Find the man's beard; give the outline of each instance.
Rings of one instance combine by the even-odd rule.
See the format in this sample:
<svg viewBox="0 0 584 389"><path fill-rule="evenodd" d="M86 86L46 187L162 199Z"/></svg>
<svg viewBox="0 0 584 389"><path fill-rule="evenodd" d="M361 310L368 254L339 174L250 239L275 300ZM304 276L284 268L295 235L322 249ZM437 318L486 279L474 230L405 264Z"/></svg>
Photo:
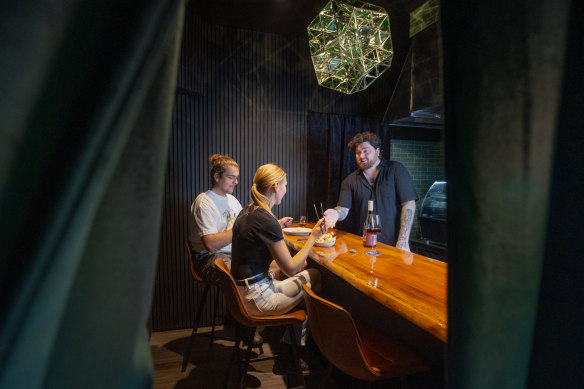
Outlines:
<svg viewBox="0 0 584 389"><path fill-rule="evenodd" d="M370 168L374 165L376 161L369 161L368 159L368 162L361 162L358 164L359 166L362 170L366 170Z"/></svg>

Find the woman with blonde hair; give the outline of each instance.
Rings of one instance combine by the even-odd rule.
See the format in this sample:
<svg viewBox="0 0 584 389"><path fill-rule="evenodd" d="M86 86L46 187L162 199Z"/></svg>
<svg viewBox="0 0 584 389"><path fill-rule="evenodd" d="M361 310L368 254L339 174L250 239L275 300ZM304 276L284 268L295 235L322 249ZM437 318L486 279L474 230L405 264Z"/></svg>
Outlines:
<svg viewBox="0 0 584 389"><path fill-rule="evenodd" d="M253 201L239 213L233 228L233 243L231 273L235 279L247 309L251 314L260 316L277 315L287 312L303 300L302 283L312 288L318 288L320 281L320 275L317 269L305 269L307 256L315 241L323 234L320 227L324 219L319 220L311 232L302 249L292 257L284 241L282 229L284 222L279 222L272 212L273 206L280 204L286 192L287 183L286 174L281 168L273 164L267 164L258 168L254 176L254 183L250 192ZM275 280L269 269L272 258L279 266L281 271L290 277L282 281ZM285 343L290 343L284 338Z"/></svg>

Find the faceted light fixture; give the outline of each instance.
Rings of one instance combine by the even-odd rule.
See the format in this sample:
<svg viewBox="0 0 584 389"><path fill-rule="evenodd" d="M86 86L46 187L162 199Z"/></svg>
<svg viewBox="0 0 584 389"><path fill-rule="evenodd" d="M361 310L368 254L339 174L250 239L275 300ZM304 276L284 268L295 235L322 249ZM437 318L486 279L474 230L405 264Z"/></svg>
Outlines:
<svg viewBox="0 0 584 389"><path fill-rule="evenodd" d="M388 14L382 7L356 0L331 0L308 26L308 34L311 55L318 82L321 85L348 94L364 90L384 72L391 64L393 52Z"/></svg>

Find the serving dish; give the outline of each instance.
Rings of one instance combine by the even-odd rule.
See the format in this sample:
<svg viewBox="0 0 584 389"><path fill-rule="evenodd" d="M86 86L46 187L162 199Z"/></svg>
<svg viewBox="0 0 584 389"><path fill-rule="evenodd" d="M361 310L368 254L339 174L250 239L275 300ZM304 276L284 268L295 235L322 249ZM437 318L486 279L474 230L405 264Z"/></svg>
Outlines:
<svg viewBox="0 0 584 389"><path fill-rule="evenodd" d="M330 247L334 246L336 242L336 238L335 237L332 241L328 242L324 242L320 243L316 242L315 241L314 246L321 247Z"/></svg>
<svg viewBox="0 0 584 389"><path fill-rule="evenodd" d="M295 236L299 236L310 235L312 229L303 227L287 227L282 229L282 230L285 234Z"/></svg>
<svg viewBox="0 0 584 389"><path fill-rule="evenodd" d="M322 247L333 247L336 241L336 236L332 233L326 233L326 234L320 237L314 244L315 246Z"/></svg>

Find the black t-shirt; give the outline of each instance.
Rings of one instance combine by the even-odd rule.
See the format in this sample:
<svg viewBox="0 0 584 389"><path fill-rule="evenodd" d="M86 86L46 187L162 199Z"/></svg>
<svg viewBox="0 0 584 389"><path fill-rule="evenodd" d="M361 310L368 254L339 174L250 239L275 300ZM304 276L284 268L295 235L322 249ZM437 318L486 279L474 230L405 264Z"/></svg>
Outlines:
<svg viewBox="0 0 584 389"><path fill-rule="evenodd" d="M258 274L267 272L272 259L267 244L277 242L284 239L281 227L276 218L264 209L260 207L252 205L248 205L239 214L233 226L231 273L236 280L248 278Z"/></svg>
<svg viewBox="0 0 584 389"><path fill-rule="evenodd" d="M372 187L360 169L348 175L341 184L338 206L351 209L347 217L352 222L347 231L358 235L362 235L366 216L368 212L367 204L370 199L374 201L373 213L381 216L382 231L377 237L378 241L392 245L396 245L400 227L401 204L411 200L418 200L418 195L410 175L405 167L397 161L382 160L378 166L379 172Z"/></svg>

